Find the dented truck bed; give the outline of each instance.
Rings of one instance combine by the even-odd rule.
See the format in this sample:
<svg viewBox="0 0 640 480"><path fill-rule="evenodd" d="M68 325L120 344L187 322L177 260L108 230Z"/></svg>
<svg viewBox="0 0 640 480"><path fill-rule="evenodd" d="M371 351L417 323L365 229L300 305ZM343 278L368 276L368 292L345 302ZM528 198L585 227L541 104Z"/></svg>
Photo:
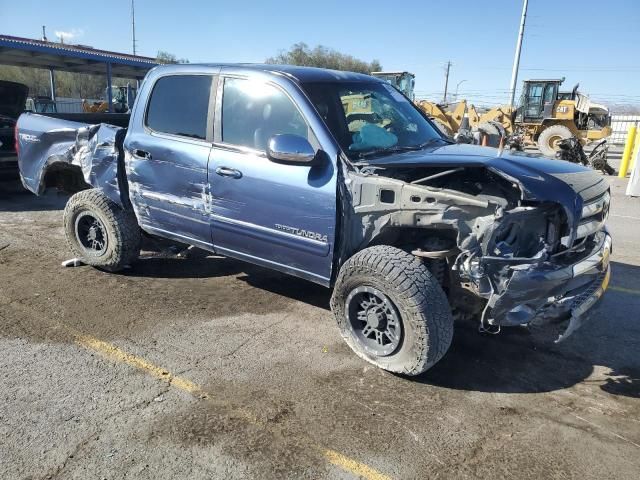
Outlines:
<svg viewBox="0 0 640 480"><path fill-rule="evenodd" d="M126 128L115 124L128 121L128 115L115 114L92 114L88 115L74 114L51 116L32 114L24 114L20 117L18 142L19 156L18 160L23 185L32 192L39 195L48 187L57 187L70 190L77 188L78 172L86 185L101 189L111 198L120 205L125 197L120 192L126 192L126 180L123 169L118 176L118 161L123 162L122 149ZM92 124L87 122L97 120L112 122Z"/></svg>

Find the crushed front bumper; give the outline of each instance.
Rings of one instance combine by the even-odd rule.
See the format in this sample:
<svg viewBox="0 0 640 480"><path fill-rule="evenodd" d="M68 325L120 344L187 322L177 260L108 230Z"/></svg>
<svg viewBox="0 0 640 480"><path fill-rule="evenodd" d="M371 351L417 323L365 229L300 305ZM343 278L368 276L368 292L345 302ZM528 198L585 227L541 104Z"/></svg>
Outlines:
<svg viewBox="0 0 640 480"><path fill-rule="evenodd" d="M557 338L556 342L562 341L582 325L602 296L609 283L610 275L609 259L612 246L611 236L604 230L595 234L588 251L583 253L575 262L562 264L547 262L541 265L520 265L513 268L512 275L505 289L496 300L491 311L492 323L505 326L510 325L542 324L568 321L567 329Z"/></svg>

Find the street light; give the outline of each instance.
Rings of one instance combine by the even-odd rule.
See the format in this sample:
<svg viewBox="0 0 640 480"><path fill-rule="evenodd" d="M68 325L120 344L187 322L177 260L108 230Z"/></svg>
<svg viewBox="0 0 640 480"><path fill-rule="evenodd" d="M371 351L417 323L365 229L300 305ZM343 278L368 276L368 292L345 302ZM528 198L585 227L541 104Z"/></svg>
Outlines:
<svg viewBox="0 0 640 480"><path fill-rule="evenodd" d="M456 101L458 100L458 89L459 87L462 83L467 81L466 78L465 80L461 80L461 81L457 83L454 96Z"/></svg>

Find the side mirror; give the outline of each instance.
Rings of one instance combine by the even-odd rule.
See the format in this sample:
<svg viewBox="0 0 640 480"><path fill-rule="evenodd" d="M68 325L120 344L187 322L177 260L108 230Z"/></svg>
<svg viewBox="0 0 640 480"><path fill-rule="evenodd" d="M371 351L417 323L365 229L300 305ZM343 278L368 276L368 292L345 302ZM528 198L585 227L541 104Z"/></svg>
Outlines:
<svg viewBox="0 0 640 480"><path fill-rule="evenodd" d="M308 140L300 136L291 134L279 134L271 137L268 142L267 151L267 157L272 161L276 163L281 163L302 165L306 165L310 166L315 164L316 160L316 152L311 145Z"/></svg>

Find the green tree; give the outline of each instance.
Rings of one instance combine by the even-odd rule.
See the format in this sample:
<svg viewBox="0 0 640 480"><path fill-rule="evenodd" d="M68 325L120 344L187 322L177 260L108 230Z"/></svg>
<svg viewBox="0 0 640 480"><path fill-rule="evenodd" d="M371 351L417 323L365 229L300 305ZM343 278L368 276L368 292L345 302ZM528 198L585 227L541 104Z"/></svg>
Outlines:
<svg viewBox="0 0 640 480"><path fill-rule="evenodd" d="M0 80L4 80L16 82L24 84L29 87L29 95L50 95L50 87L49 74L48 70L23 67L1 65L0 68Z"/></svg>
<svg viewBox="0 0 640 480"><path fill-rule="evenodd" d="M379 61L374 59L370 62L363 61L352 56L321 45L311 48L304 42L295 43L288 51L282 51L275 56L266 59L266 63L273 64L285 64L303 66L310 66L337 70L350 71L368 74L374 71L381 71L382 67Z"/></svg>
<svg viewBox="0 0 640 480"><path fill-rule="evenodd" d="M106 75L101 75L59 71L55 71L56 91L56 96L80 99L101 99L105 97L106 83ZM27 85L29 89L29 96L34 97L39 95L50 96L50 84L49 71L45 69L0 65L0 80L9 80ZM113 78L113 85L135 85L135 79Z"/></svg>
<svg viewBox="0 0 640 480"><path fill-rule="evenodd" d="M161 64L171 64L186 63L190 63L188 59L184 58L177 58L174 54L164 51L158 51L156 58L156 61Z"/></svg>

